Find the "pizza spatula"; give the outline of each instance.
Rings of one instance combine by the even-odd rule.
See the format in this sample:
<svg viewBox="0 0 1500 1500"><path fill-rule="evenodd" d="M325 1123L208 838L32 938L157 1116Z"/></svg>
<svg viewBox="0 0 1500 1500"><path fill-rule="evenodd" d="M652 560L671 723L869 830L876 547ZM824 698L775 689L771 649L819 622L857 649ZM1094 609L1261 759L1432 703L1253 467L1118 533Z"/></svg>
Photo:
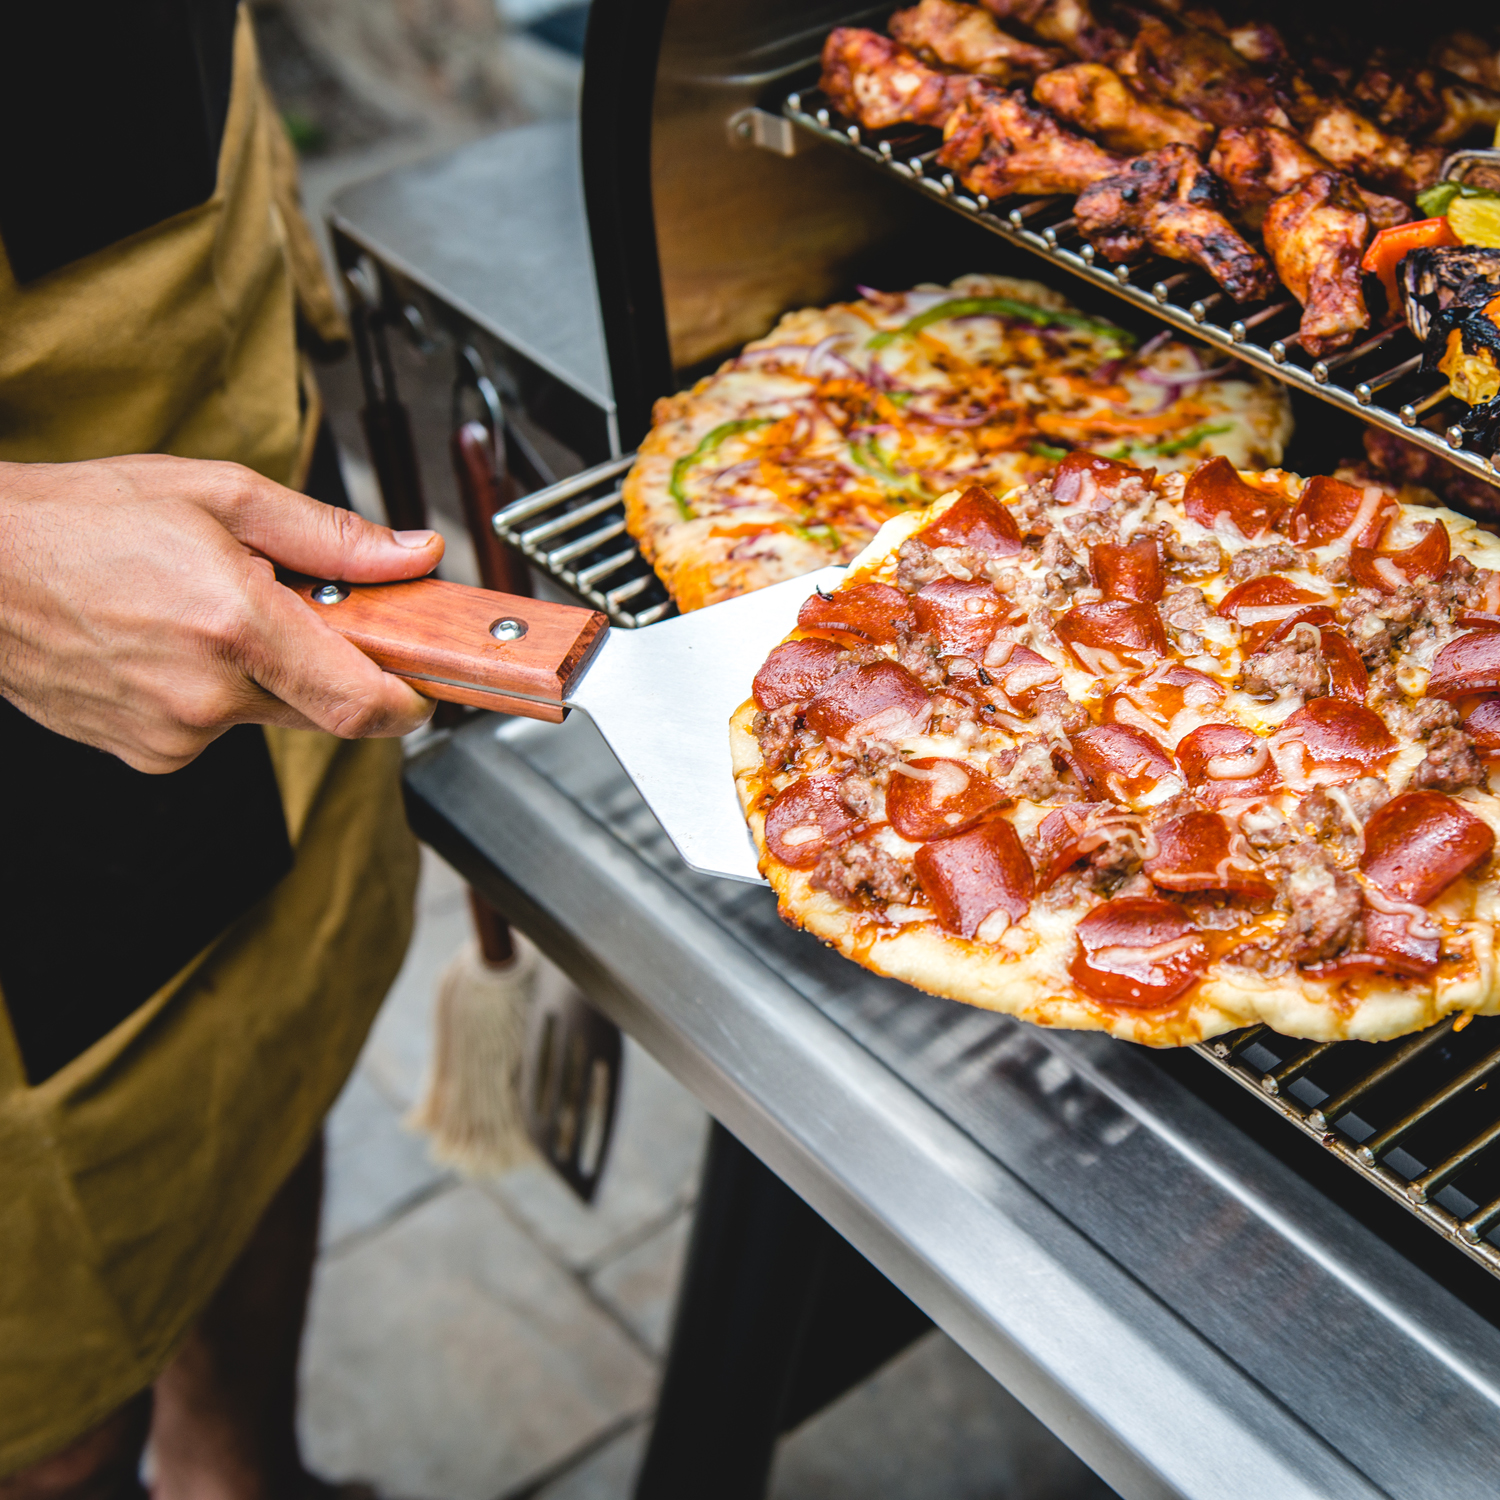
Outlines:
<svg viewBox="0 0 1500 1500"><path fill-rule="evenodd" d="M381 666L427 696L560 723L569 709L580 709L593 721L683 858L696 871L761 884L754 850L735 792L729 756L728 720L749 694L753 677L771 648L793 627L799 606L817 588L835 587L845 570L832 567L638 630L611 629L605 616L589 609L494 592L434 579L358 586L303 579L287 579L319 616Z"/></svg>

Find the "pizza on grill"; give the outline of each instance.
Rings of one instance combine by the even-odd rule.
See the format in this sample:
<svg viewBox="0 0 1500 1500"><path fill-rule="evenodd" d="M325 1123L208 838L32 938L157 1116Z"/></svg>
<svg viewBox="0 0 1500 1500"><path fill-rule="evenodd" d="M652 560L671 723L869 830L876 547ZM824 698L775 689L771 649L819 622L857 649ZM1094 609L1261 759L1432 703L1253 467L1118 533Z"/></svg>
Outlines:
<svg viewBox="0 0 1500 1500"><path fill-rule="evenodd" d="M1075 448L1091 448L1163 470L1184 468L1216 455L1257 470L1279 461L1292 424L1282 389L1231 364L1211 367L1195 348L1162 335L1139 349L1124 329L1078 312L1062 296L1034 282L971 274L953 282L790 313L776 328L687 392L662 400L624 488L627 526L683 611L693 609L856 556L888 518L926 505L951 488L980 483L999 493L1040 475Z"/></svg>
<svg viewBox="0 0 1500 1500"><path fill-rule="evenodd" d="M1494 942L1500 882L1493 854L1500 813L1489 770L1500 749L1500 541L1449 510L1403 506L1385 487L1237 468L1223 457L1170 475L1075 451L1048 476L999 499L976 485L888 522L833 592L808 598L793 633L770 654L730 727L738 792L783 916L868 968L941 995L1048 1025L1097 1029L1150 1045L1183 1045L1256 1022L1309 1039L1388 1039L1452 1013L1500 1011Z"/></svg>

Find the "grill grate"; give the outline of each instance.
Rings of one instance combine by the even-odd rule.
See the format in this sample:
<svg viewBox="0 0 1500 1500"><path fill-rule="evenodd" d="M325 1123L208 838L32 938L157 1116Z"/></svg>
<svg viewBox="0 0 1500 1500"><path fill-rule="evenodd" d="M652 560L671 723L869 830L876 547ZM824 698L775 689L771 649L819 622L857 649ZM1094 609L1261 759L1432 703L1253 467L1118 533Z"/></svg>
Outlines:
<svg viewBox="0 0 1500 1500"><path fill-rule="evenodd" d="M1213 342L1250 366L1399 435L1493 485L1500 485L1500 473L1487 457L1463 448L1464 435L1453 424L1467 410L1430 376L1420 375L1421 347L1404 325L1376 332L1357 345L1320 360L1310 359L1298 344L1299 305L1289 296L1271 303L1241 306L1232 302L1204 271L1157 258L1110 266L1081 238L1068 196L1006 199L1003 208L971 195L934 164L942 138L934 128L902 127L867 132L833 112L821 90L806 89L788 95L781 112L799 127L941 201L998 236L1200 338Z"/></svg>
<svg viewBox="0 0 1500 1500"><path fill-rule="evenodd" d="M626 530L620 480L636 456L631 452L528 495L497 512L491 519L496 535L519 550L564 589L605 614L615 625L632 629L651 624L675 612L675 605Z"/></svg>
<svg viewBox="0 0 1500 1500"><path fill-rule="evenodd" d="M1489 1084L1500 1079L1500 1019L1456 1020L1451 1017L1424 1032L1386 1044L1300 1042L1259 1026L1197 1046L1195 1050L1339 1158L1495 1274L1500 1274L1500 1152L1500 1082L1492 1099Z"/></svg>

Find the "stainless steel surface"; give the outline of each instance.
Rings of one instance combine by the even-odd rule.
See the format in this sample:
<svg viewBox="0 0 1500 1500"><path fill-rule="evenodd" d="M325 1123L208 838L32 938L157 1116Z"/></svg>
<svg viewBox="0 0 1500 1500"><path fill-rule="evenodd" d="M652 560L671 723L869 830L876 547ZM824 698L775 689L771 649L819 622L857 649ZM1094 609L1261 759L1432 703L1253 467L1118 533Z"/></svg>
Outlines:
<svg viewBox="0 0 1500 1500"><path fill-rule="evenodd" d="M865 133L830 110L822 93L810 88L790 94L782 107L787 117L815 138L862 159L886 176L932 197L991 232L1201 338L1209 339L1249 366L1397 434L1493 485L1500 485L1500 473L1488 458L1463 448L1461 433L1444 421L1441 432L1419 425L1423 413L1445 403L1461 414L1462 404L1444 396L1442 378L1418 373L1422 355L1412 335L1404 329L1374 337L1341 355L1315 362L1301 353L1296 328L1300 310L1293 300L1241 313L1201 271L1175 269L1172 263L1152 260L1114 266L1103 264L1078 233L1068 197L1005 201L993 205L970 194L934 164L938 132L907 127Z"/></svg>
<svg viewBox="0 0 1500 1500"><path fill-rule="evenodd" d="M498 388L508 414L524 428L527 418L588 465L620 451L582 195L577 127L572 123L543 123L502 131L437 158L402 167L346 189L335 198L329 219L337 259L368 304L388 308L391 322L427 352L446 342Z"/></svg>
<svg viewBox="0 0 1500 1500"><path fill-rule="evenodd" d="M676 610L663 587L632 541L624 540L624 509L619 482L635 457L633 453L605 462L544 489L526 495L491 517L496 534L519 550L560 585L582 601L607 614L613 624L629 629L652 624Z"/></svg>
<svg viewBox="0 0 1500 1500"><path fill-rule="evenodd" d="M1487 1269L1500 1275L1500 1189L1500 1160L1490 1152L1500 1141L1500 1101L1489 1101L1488 1087L1500 1064L1500 1019L1448 1019L1425 1032L1390 1044L1311 1044L1290 1040L1259 1026L1199 1047L1197 1051L1308 1134L1359 1175L1420 1217L1426 1224Z"/></svg>
<svg viewBox="0 0 1500 1500"><path fill-rule="evenodd" d="M689 868L739 881L765 885L735 792L729 749L728 721L747 695L747 686L771 648L794 627L799 606L815 589L836 587L845 569L832 567L636 631L612 631L567 701L589 715Z"/></svg>
<svg viewBox="0 0 1500 1500"><path fill-rule="evenodd" d="M1492 1494L1500 1424L1500 1332L1154 1065L1142 1050L1093 1035L1049 1032L938 1000L863 972L778 921L770 892L694 875L684 867L590 726L577 717L557 728L482 717L408 767L408 799L416 826L778 1173L1125 1496L1249 1500L1312 1496L1447 1500Z"/></svg>

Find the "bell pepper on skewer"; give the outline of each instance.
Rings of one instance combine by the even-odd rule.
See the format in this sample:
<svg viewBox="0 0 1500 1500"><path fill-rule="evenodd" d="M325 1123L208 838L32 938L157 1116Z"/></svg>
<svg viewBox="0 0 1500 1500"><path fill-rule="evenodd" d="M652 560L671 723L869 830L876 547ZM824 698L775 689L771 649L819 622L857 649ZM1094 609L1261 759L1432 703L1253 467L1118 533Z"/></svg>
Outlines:
<svg viewBox="0 0 1500 1500"><path fill-rule="evenodd" d="M1455 246L1459 243L1445 217L1438 217L1397 225L1380 231L1372 241L1361 262L1361 270L1378 277L1386 293L1388 308L1393 315L1399 315L1402 303L1396 277L1397 267L1406 254L1415 249Z"/></svg>

